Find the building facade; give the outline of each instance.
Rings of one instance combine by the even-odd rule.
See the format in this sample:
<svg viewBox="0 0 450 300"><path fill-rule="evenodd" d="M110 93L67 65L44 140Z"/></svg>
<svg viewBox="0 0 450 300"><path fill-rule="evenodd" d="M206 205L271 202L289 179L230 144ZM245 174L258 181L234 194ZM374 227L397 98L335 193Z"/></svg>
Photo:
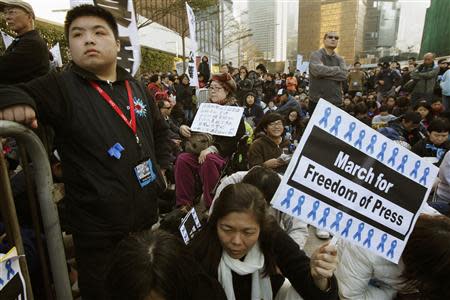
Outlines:
<svg viewBox="0 0 450 300"><path fill-rule="evenodd" d="M450 0L431 0L431 4L426 13L425 24L422 39L420 53L421 58L426 52L434 52L438 57L450 55L450 28L449 24L450 8Z"/></svg>

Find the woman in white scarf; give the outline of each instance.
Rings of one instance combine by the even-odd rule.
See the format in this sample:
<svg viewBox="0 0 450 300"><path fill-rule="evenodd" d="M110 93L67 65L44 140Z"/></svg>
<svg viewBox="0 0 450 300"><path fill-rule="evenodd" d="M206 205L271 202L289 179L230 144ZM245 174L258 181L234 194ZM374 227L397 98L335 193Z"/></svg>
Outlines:
<svg viewBox="0 0 450 300"><path fill-rule="evenodd" d="M190 245L192 252L210 276L216 277L221 284L229 300L258 300L262 299L269 300L275 299L286 277L296 292L305 300L325 300L338 299L337 283L333 273L337 266L337 254L335 246L327 245L321 247L313 254L310 260L298 246L277 224L274 218L270 216L266 202L260 191L255 187L248 184L239 183L226 187L215 202L214 209L206 226L196 237Z"/></svg>

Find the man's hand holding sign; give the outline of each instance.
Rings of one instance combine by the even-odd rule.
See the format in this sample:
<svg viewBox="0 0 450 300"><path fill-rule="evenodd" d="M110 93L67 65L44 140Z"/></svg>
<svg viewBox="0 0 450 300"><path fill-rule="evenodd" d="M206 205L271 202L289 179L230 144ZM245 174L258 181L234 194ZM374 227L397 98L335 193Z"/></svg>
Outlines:
<svg viewBox="0 0 450 300"><path fill-rule="evenodd" d="M279 187L272 201L274 207L306 222L367 249L393 262L397 263L419 215L420 208L429 194L438 171L436 167L335 107L328 102L320 100Z"/></svg>

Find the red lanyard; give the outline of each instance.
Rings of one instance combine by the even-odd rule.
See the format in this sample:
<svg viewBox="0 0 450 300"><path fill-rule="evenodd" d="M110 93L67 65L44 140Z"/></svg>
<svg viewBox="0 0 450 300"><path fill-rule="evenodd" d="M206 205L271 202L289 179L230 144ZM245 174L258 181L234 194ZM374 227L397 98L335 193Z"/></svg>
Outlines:
<svg viewBox="0 0 450 300"><path fill-rule="evenodd" d="M134 100L133 102L132 92L128 81L126 79L125 83L128 96L130 110L131 120L128 120L124 114L121 110L106 92L96 83L92 81L90 81L91 86L97 90L98 92L102 97L114 110L119 116L127 125L129 127L130 127L136 137L136 139L139 143L139 140L137 136L136 121L134 106Z"/></svg>

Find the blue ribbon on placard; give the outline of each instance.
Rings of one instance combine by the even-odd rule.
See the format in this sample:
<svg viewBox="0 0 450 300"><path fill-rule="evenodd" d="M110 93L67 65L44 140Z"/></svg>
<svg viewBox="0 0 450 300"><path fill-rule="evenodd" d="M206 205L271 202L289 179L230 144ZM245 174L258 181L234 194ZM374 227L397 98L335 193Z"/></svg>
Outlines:
<svg viewBox="0 0 450 300"><path fill-rule="evenodd" d="M12 263L11 259L8 259L5 264L5 267L7 271L7 280L10 280L11 277L15 275L15 272L12 267Z"/></svg>
<svg viewBox="0 0 450 300"><path fill-rule="evenodd" d="M397 171L400 171L403 175L404 171L405 165L408 159L408 155L404 155L402 159L401 164L397 167Z"/></svg>
<svg viewBox="0 0 450 300"><path fill-rule="evenodd" d="M326 129L327 125L327 122L329 117L331 113L331 108L329 107L327 107L324 112L324 114L320 121L319 120L319 125L325 124L323 125Z"/></svg>
<svg viewBox="0 0 450 300"><path fill-rule="evenodd" d="M307 216L307 218L313 217L312 218L315 222L316 218L316 214L318 209L320 205L320 202L319 201L315 201L313 205L313 209L311 210Z"/></svg>
<svg viewBox="0 0 450 300"><path fill-rule="evenodd" d="M418 174L417 174L419 169L421 165L421 161L419 160L417 160L415 164L414 169L411 171L410 176L414 176L415 180L416 179Z"/></svg>
<svg viewBox="0 0 450 300"><path fill-rule="evenodd" d="M120 143L116 143L108 150L108 154L112 157L116 157L114 158L119 159L121 158L121 153L124 149L122 145Z"/></svg>
<svg viewBox="0 0 450 300"><path fill-rule="evenodd" d="M4 282L0 276L0 286L3 286L4 284Z"/></svg>
<svg viewBox="0 0 450 300"><path fill-rule="evenodd" d="M293 213L297 212L297 216L301 215L301 208L305 201L305 196L303 195L299 197L298 200L297 204L292 211L292 213Z"/></svg>
<svg viewBox="0 0 450 300"><path fill-rule="evenodd" d="M334 131L334 135L337 135L338 133L338 129L341 123L342 118L341 116L337 116L335 119L335 123L330 130L330 133L333 133Z"/></svg>
<svg viewBox="0 0 450 300"><path fill-rule="evenodd" d="M332 224L330 228L331 229L336 228L336 231L340 231L339 230L340 221L342 220L343 214L342 212L338 212L336 215L336 219L335 220Z"/></svg>
<svg viewBox="0 0 450 300"><path fill-rule="evenodd" d="M382 145L382 147L380 151L377 156L377 159L381 161L385 160L384 159L384 155L387 148L387 142L384 142Z"/></svg>
<svg viewBox="0 0 450 300"><path fill-rule="evenodd" d="M326 227L326 222L328 215L329 217L330 212L330 208L326 207L328 208L324 209L323 215L321 219L319 220L318 225L321 226Z"/></svg>
<svg viewBox="0 0 450 300"><path fill-rule="evenodd" d="M428 167L426 168L425 169L423 175L420 180L419 182L422 183L422 181L425 186L427 183L426 184L426 180L430 172L430 168Z"/></svg>
<svg viewBox="0 0 450 300"><path fill-rule="evenodd" d="M348 237L349 231L353 221L354 220L350 219L348 220L347 221L346 226L344 230L342 231L341 235L344 236L345 234L345 237Z"/></svg>
<svg viewBox="0 0 450 300"><path fill-rule="evenodd" d="M388 161L388 164L391 164L393 167L395 164L395 160L397 155L398 155L399 150L396 146L393 150L392 154Z"/></svg>
<svg viewBox="0 0 450 300"><path fill-rule="evenodd" d="M281 203L280 205L282 206L286 204L286 208L289 208L290 206L290 201L294 194L294 190L293 188L289 188L287 192L287 194L285 198Z"/></svg>
<svg viewBox="0 0 450 300"><path fill-rule="evenodd" d="M358 241L361 241L361 235L365 225L363 224L365 223L360 223L358 227L358 231L354 234L353 238L354 240L358 239Z"/></svg>
<svg viewBox="0 0 450 300"><path fill-rule="evenodd" d="M395 249L397 245L397 241L395 240L391 242L391 246L389 250L386 255L391 257L392 258L393 258Z"/></svg>
<svg viewBox="0 0 450 300"><path fill-rule="evenodd" d="M384 245L387 240L388 236L386 233L382 235L381 240L378 246L377 245L377 250L382 252L383 254L384 250Z"/></svg>
<svg viewBox="0 0 450 300"><path fill-rule="evenodd" d="M367 245L368 248L372 247L371 246L371 240L374 234L374 229L370 229L368 232L368 235L366 239L363 244L363 246L365 246Z"/></svg>
<svg viewBox="0 0 450 300"><path fill-rule="evenodd" d="M344 136L344 139L347 139L350 143L352 140L352 136L354 131L356 127L356 123L355 122L351 122L349 126L349 128L347 132Z"/></svg>
<svg viewBox="0 0 450 300"><path fill-rule="evenodd" d="M364 138L366 133L364 129L360 131L359 136L357 141L355 142L354 147L358 147L360 150L362 147L362 142Z"/></svg>
<svg viewBox="0 0 450 300"><path fill-rule="evenodd" d="M371 138L370 144L366 147L366 151L369 151L372 155L374 152L374 147L376 143L377 139L377 136L374 134Z"/></svg>

